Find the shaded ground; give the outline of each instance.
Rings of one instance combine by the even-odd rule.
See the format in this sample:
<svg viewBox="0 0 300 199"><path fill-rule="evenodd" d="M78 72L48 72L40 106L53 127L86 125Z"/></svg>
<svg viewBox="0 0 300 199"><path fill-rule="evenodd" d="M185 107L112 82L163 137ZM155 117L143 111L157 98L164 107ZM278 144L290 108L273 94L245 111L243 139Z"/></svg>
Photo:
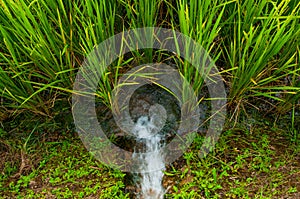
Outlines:
<svg viewBox="0 0 300 199"><path fill-rule="evenodd" d="M265 120L257 120L253 119L238 123L234 128L228 128L222 135L214 151L202 159L197 158L203 137L199 135L194 141L194 143L182 157L167 168L164 179L163 184L167 191L166 198L300 198L300 143L291 138L289 129L284 125L278 126ZM17 128L10 132L1 130L0 143L0 198L128 198L136 189L126 183L125 174L108 168L102 165L89 154L77 136L73 131L65 127L52 131L49 129L57 129L57 127L50 128L47 125L48 132L43 128L32 129L24 132Z"/></svg>
<svg viewBox="0 0 300 199"><path fill-rule="evenodd" d="M179 194L186 198L192 198L198 195L191 192L199 193L205 198L299 198L300 188L300 147L292 144L287 140L282 137L283 131L278 130L274 131L258 127L256 133L247 134L239 129L236 129L225 132L220 140L214 153L208 155L204 160L198 160L193 151L186 153L184 163L187 159L190 164L180 165L175 165L176 171L168 174L173 177L165 178L165 186L176 186L178 190L173 188L170 192Z"/></svg>

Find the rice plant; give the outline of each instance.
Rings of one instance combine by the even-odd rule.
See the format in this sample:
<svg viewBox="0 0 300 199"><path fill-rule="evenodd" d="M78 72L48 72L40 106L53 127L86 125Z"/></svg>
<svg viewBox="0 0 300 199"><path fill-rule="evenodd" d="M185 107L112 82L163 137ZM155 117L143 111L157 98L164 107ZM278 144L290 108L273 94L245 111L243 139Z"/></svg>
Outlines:
<svg viewBox="0 0 300 199"><path fill-rule="evenodd" d="M292 74L299 74L299 67L296 67L297 46L299 46L299 3L293 8L289 7L289 1L282 1L278 3L270 1L259 1L250 0L246 1L238 1L234 4L231 4L226 14L226 18L231 18L223 32L224 42L223 52L227 64L227 69L233 69L230 75L230 90L229 99L238 112L242 105L246 103L249 98L267 98L282 101L282 99L277 95L283 92L293 94L300 91L298 87L284 85L282 79ZM290 9L289 15L284 14Z"/></svg>
<svg viewBox="0 0 300 199"><path fill-rule="evenodd" d="M54 1L34 1L24 0L16 2L6 0L1 2L0 12L1 20L0 27L3 50L0 54L3 60L1 70L0 92L3 93L3 105L14 108L26 109L36 113L49 115L51 107L53 107L55 100L58 95L64 95L69 96L72 89L73 81L77 70L87 53L91 51L93 47L108 37L113 35L115 31L115 2L104 1L101 3L94 1L74 1L64 2L60 0ZM109 90L109 87L102 90Z"/></svg>
<svg viewBox="0 0 300 199"><path fill-rule="evenodd" d="M51 115L52 108L58 101L70 97L75 76L85 57L101 42L117 33L130 29L153 26L171 28L179 31L195 40L208 52L225 78L226 82L230 89L229 94L230 105L237 111L245 104L256 105L250 100L263 99L272 99L279 102L279 107L287 107L285 101L290 101L294 104L298 103L299 93L299 5L297 1L287 0L279 2L264 0L260 1L252 0L243 1L235 0L227 1L223 0L213 1L191 1L137 0L111 0L99 1L91 0L83 1L41 0L37 1L25 0L16 1L4 0L0 4L0 42L1 78L0 83L1 105L13 111L26 109L38 114ZM144 49L125 56L121 56L104 72L98 85L97 99L110 107L110 94L122 73L135 64L154 62L162 62L166 59L172 59L186 80L191 83L196 92L200 92L203 85L204 80L187 61L174 54L154 51L153 49Z"/></svg>
<svg viewBox="0 0 300 199"><path fill-rule="evenodd" d="M202 70L198 72L188 61L181 59L177 55L177 64L185 79L192 84L194 90L199 94L203 85L205 77L203 76L209 72L211 67L213 63L219 59L220 53L220 43L221 45L219 34L221 29L223 25L221 22L226 5L232 3L232 1L193 1L179 0L175 5L169 4L170 8L170 14L172 18L171 22L172 28L179 31L188 36L201 45L206 52L211 55L212 59L212 64L209 65L208 66L205 60L209 57L204 57L202 61L202 65L198 67Z"/></svg>
<svg viewBox="0 0 300 199"><path fill-rule="evenodd" d="M2 40L5 46L0 54L3 60L1 70L1 75L0 90L4 98L4 104L9 107L18 108L25 108L37 113L49 114L49 109L52 105L57 91L48 88L52 86L57 86L69 88L72 83L72 74L76 60L73 55L72 33L71 16L68 12L67 7L61 1L53 1L50 3L46 1L25 1L1 1L0 13L1 19L0 28ZM64 24L71 24L67 26Z"/></svg>

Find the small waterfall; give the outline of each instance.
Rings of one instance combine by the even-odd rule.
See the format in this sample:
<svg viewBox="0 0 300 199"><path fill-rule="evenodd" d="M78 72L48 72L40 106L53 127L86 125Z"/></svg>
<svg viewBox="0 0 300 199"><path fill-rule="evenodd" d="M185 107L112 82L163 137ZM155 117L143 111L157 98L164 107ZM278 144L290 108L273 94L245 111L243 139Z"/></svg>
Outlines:
<svg viewBox="0 0 300 199"><path fill-rule="evenodd" d="M137 160L139 164L138 173L140 173L139 180L139 190L138 197L144 199L162 199L164 194L164 189L162 185L163 173L164 168L165 170L164 157L160 152L160 148L164 146L164 136L158 133L159 129L155 123L155 115L153 115L149 118L148 116L141 116L137 121L133 130L133 133L136 137L136 141L143 147L135 147L133 157Z"/></svg>

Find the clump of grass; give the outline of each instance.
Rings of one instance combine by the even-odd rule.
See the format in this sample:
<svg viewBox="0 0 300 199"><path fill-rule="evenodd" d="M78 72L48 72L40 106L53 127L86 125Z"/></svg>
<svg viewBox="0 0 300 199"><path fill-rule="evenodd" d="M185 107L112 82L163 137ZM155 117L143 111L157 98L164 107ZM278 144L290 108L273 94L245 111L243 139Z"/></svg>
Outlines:
<svg viewBox="0 0 300 199"><path fill-rule="evenodd" d="M170 5L170 12L173 19L171 22L172 28L177 30L190 37L204 48L208 53L208 54L213 55L212 62L216 62L220 56L220 50L219 50L221 42L217 40L220 39L219 35L223 25L224 25L221 21L226 5L232 3L231 1L216 1L212 2L208 1L188 1L182 0L178 1L176 5ZM181 60L177 63L179 68L183 75L186 80L191 83L194 89L198 93L200 92L204 82L204 75L208 73L210 70L211 65L207 66L205 61L203 61L203 66L199 67L201 71L197 71L187 60ZM174 19L178 18L178 20ZM207 59L206 57L203 59Z"/></svg>
<svg viewBox="0 0 300 199"><path fill-rule="evenodd" d="M51 109L59 95L70 95L76 70L81 64L83 57L93 49L93 47L115 33L115 15L116 5L114 1L104 1L100 2L90 1L76 1L64 2L59 0L50 2L45 0L41 1L31 1L23 0L18 2L8 1L1 1L0 12L2 20L0 24L1 40L1 45L4 49L0 54L2 62L1 72L0 91L2 94L2 104L13 109L26 109L38 114L51 115Z"/></svg>
<svg viewBox="0 0 300 199"><path fill-rule="evenodd" d="M49 108L51 107L57 93L56 89L51 89L51 86L57 86L69 88L72 83L72 76L76 60L74 59L72 37L73 37L72 28L71 16L69 12L70 3L65 5L60 1L54 1L50 3L46 1L24 1L15 2L11 1L2 1L0 8L1 21L0 27L3 50L0 54L2 58L1 76L0 87L0 92L3 93L3 105L14 108L24 108L40 114L50 114Z"/></svg>
<svg viewBox="0 0 300 199"><path fill-rule="evenodd" d="M225 23L230 23L223 30L224 38L223 56L225 57L227 65L227 69L232 69L230 76L230 89L229 100L234 103L237 111L246 103L249 98L269 98L278 101L284 101L278 95L282 93L288 93L293 95L299 92L299 88L291 85L286 84L281 80L291 75L299 75L299 69L297 66L297 47L299 43L299 4L292 8L289 7L289 1L283 1L279 3L264 1L257 2L251 1L237 2L230 5L225 17L231 20Z"/></svg>
<svg viewBox="0 0 300 199"><path fill-rule="evenodd" d="M296 102L299 97L298 79L299 75L298 61L299 25L299 3L284 1L277 3L264 0L259 2L253 0L242 2L234 0L230 1L219 0L214 2L198 1L189 2L184 0L173 3L160 0L154 1L145 0L141 1L129 1L125 0L113 1L108 0L99 2L90 0L86 1L79 0L67 2L59 0L49 2L45 0L39 1L24 0L16 2L5 0L1 2L0 13L2 20L0 24L1 54L1 79L0 83L1 101L2 106L9 107L13 111L25 109L40 114L51 115L53 107L57 101L70 96L75 75L85 56L98 44L113 35L124 30L148 26L166 26L180 31L190 37L203 46L224 74L228 74L227 82L230 87L229 95L231 103L236 107L236 111L251 98L269 98L279 101L292 101ZM117 82L123 67L131 63L128 56L120 56L102 76L97 93L98 99L109 107L111 101L110 94ZM199 92L203 84L203 79L188 62L177 57L175 61L183 75L193 85L194 91ZM153 49L146 49L141 52L132 52L135 61L144 56L147 62L159 61L160 55L154 55ZM290 84L283 84L284 77L291 79Z"/></svg>

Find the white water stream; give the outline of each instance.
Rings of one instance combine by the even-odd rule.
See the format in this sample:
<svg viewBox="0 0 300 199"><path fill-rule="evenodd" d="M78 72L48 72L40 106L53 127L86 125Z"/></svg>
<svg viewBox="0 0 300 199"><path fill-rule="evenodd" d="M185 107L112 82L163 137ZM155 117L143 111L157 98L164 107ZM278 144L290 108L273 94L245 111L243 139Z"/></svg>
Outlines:
<svg viewBox="0 0 300 199"><path fill-rule="evenodd" d="M159 129L155 124L155 115L152 115L150 119L148 116L141 116L137 121L133 130L133 133L136 137L136 141L143 144L142 154L139 149L134 150L133 156L139 163L139 172L141 175L139 181L139 190L138 197L142 199L162 199L164 194L164 189L162 185L163 173L165 166L163 154L160 153L160 148L164 146L163 140L163 136L158 133Z"/></svg>

